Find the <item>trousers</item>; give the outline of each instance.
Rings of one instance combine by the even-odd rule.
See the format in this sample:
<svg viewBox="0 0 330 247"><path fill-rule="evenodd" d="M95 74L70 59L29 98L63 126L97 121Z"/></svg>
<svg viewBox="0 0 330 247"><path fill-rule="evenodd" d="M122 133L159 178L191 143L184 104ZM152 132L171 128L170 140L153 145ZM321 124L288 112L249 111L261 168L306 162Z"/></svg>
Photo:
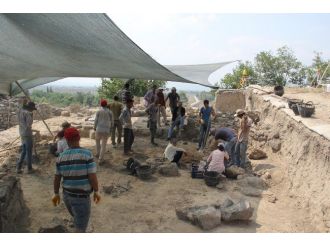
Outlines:
<svg viewBox="0 0 330 247"><path fill-rule="evenodd" d="M161 121L160 121L161 119L161 114L163 118L163 123L165 124L167 123L166 110L165 106L159 106L158 118L157 123L158 121L158 126L161 127L161 123L160 125Z"/></svg>
<svg viewBox="0 0 330 247"><path fill-rule="evenodd" d="M25 160L29 171L30 170L32 169L32 155L33 141L33 137L31 136L23 136L25 137L21 137L22 146L21 146L22 148L19 160L17 162L16 167L18 170L22 169L22 165L24 160Z"/></svg>
<svg viewBox="0 0 330 247"><path fill-rule="evenodd" d="M235 164L240 167L244 168L245 167L246 159L246 155L247 147L248 143L246 142L237 142L235 148Z"/></svg>
<svg viewBox="0 0 330 247"><path fill-rule="evenodd" d="M117 144L116 143L115 139L116 135L116 129L117 131L117 143L119 144L121 143L122 133L122 125L120 121L119 120L115 120L114 123L114 125L111 132L111 140L113 145Z"/></svg>
<svg viewBox="0 0 330 247"><path fill-rule="evenodd" d="M124 128L124 153L129 153L127 152L131 151L132 144L134 143L134 134L132 129L128 128Z"/></svg>
<svg viewBox="0 0 330 247"><path fill-rule="evenodd" d="M96 151L98 158L99 156L99 161L103 161L105 152L106 151L106 147L109 136L109 134L105 133L96 132L95 134L96 146Z"/></svg>

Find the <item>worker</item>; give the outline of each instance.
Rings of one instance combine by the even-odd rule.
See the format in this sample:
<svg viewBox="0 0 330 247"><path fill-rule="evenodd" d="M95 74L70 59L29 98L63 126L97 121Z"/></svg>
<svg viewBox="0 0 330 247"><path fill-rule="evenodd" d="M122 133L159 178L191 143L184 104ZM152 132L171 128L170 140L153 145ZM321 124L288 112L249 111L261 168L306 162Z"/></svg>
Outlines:
<svg viewBox="0 0 330 247"><path fill-rule="evenodd" d="M187 151L182 148L179 148L175 145L177 145L177 140L175 136L171 136L170 140L164 152L164 157L170 161L171 162L175 162L179 167L180 165L180 161L183 155L187 155Z"/></svg>
<svg viewBox="0 0 330 247"><path fill-rule="evenodd" d="M150 104L145 111L148 115L148 126L150 130L151 136L151 144L155 146L159 146L158 145L154 140L156 135L157 127L157 119L159 107L158 101L155 100L155 97L153 97Z"/></svg>
<svg viewBox="0 0 330 247"><path fill-rule="evenodd" d="M212 128L210 132L210 135L214 136L214 139L217 141L224 141L225 143L225 150L229 155L230 159L230 163L225 162L226 167L228 167L234 163L235 151L235 147L237 140L237 136L234 130L230 128L226 127L222 127L217 129L216 128Z"/></svg>
<svg viewBox="0 0 330 247"><path fill-rule="evenodd" d="M119 119L123 125L124 131L124 155L128 155L133 152L132 149L132 145L134 142L134 135L132 127L132 122L131 118L132 112L131 114L131 109L133 106L134 101L132 99L128 99L126 102L126 104L120 116L119 115Z"/></svg>
<svg viewBox="0 0 330 247"><path fill-rule="evenodd" d="M63 152L69 148L69 147L65 138L64 139L64 134L65 130L60 130L62 131L58 132L57 137L60 139L57 141L57 145L56 156L58 156Z"/></svg>
<svg viewBox="0 0 330 247"><path fill-rule="evenodd" d="M203 101L204 105L200 110L199 114L200 120L200 130L199 141L197 150L200 150L204 144L205 140L209 134L208 131L210 131L211 127L211 115L213 115L215 119L215 112L213 108L209 106L209 100L205 100Z"/></svg>
<svg viewBox="0 0 330 247"><path fill-rule="evenodd" d="M165 101L166 103L169 98L169 106L173 117L173 114L174 110L177 105L177 102L180 101L180 96L176 93L176 89L174 86L171 90L171 92L166 96Z"/></svg>
<svg viewBox="0 0 330 247"><path fill-rule="evenodd" d="M80 136L79 131L75 128L69 128L65 130L64 135L70 149L65 150L57 159L56 164L56 171L54 179L54 194L52 201L55 207L60 204L60 197L59 193L61 181L63 177L62 185L63 189L63 200L70 214L74 219L75 232L86 232L90 216L91 206L90 194L93 193L93 199L96 204L100 202L101 198L99 192L97 175L96 174L96 164L93 160L93 156L91 151L80 147L79 140L80 142Z"/></svg>
<svg viewBox="0 0 330 247"><path fill-rule="evenodd" d="M160 120L162 114L163 120L164 125L168 125L168 123L166 113L166 108L165 97L163 92L163 88L159 88L156 93L156 98L159 104L158 118L157 119L158 127L161 127L161 122Z"/></svg>
<svg viewBox="0 0 330 247"><path fill-rule="evenodd" d="M68 121L64 121L61 125L61 129L58 133L62 131L66 131L64 130L71 127L71 125ZM54 142L56 142L56 139L59 138L58 134L54 136L53 141Z"/></svg>
<svg viewBox="0 0 330 247"><path fill-rule="evenodd" d="M124 85L124 89L121 91L121 95L123 104L126 104L126 101L129 100L133 100L134 97L130 90L130 85L133 81L134 83L134 79L132 79L128 80Z"/></svg>
<svg viewBox="0 0 330 247"><path fill-rule="evenodd" d="M239 108L236 112L235 117L237 117L240 119L238 135L237 140L235 147L235 155L236 159L235 164L240 167L245 168L246 158L246 153L248 145L248 138L251 126L252 126L252 121L247 115L245 111Z"/></svg>
<svg viewBox="0 0 330 247"><path fill-rule="evenodd" d="M28 173L32 173L35 171L32 167L32 162L33 140L33 132L38 132L34 130L32 130L33 118L33 111L37 109L34 102L30 101L22 106L18 113L19 132L22 144L20 157L16 164L16 171L19 175L23 172L22 169L22 165L24 160L25 160L28 168Z"/></svg>
<svg viewBox="0 0 330 247"><path fill-rule="evenodd" d="M122 125L120 121L119 122L119 117L123 108L123 104L119 102L119 98L116 94L116 96L114 96L114 102L110 103L109 105L109 109L111 110L113 115L114 123L111 133L111 137L113 149L117 147L117 145L121 144L122 130ZM117 131L117 144L115 139L116 135L116 129Z"/></svg>
<svg viewBox="0 0 330 247"><path fill-rule="evenodd" d="M220 173L220 174L224 172L225 170L225 160L227 160L229 159L229 155L228 154L225 150L225 147L223 143L219 143L217 146L217 149L212 152L209 156L207 160L208 165L207 166L207 171L214 171Z"/></svg>
<svg viewBox="0 0 330 247"><path fill-rule="evenodd" d="M104 160L104 155L106 151L106 147L108 138L109 138L110 132L113 126L113 117L112 112L108 109L106 100L102 99L100 103L101 106L99 110L97 111L94 123L94 130L96 131L95 135L96 147L96 156L98 160L99 165L103 164Z"/></svg>
<svg viewBox="0 0 330 247"><path fill-rule="evenodd" d="M185 109L182 105L182 103L183 102L179 101L177 102L177 106L174 108L172 116L172 122L170 128L169 126L168 135L168 140L169 140L173 133L174 128L177 127L179 132L181 129L182 131L184 124L185 114L186 110Z"/></svg>
<svg viewBox="0 0 330 247"><path fill-rule="evenodd" d="M150 90L145 94L144 99L144 103L146 108L152 103L154 102L152 101L156 99L156 92L157 86L155 85L153 85L151 90Z"/></svg>

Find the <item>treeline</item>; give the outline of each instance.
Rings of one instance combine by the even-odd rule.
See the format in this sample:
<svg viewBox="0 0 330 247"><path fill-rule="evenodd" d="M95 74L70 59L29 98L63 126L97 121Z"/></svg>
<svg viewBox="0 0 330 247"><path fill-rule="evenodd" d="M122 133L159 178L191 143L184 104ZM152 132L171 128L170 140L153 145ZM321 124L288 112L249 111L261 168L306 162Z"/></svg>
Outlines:
<svg viewBox="0 0 330 247"><path fill-rule="evenodd" d="M232 72L225 75L217 84L220 88L227 88L234 89L242 87L244 85L254 84L265 85L280 85L284 86L289 84L302 85L310 85L315 86L319 78L324 74L323 80L330 79L330 69L326 70L327 65L330 61L321 57L322 53L316 52L311 66L304 66L297 58L292 50L286 46L283 46L274 53L270 51L262 51L256 55L253 62L249 61L241 62L234 68Z"/></svg>
<svg viewBox="0 0 330 247"><path fill-rule="evenodd" d="M74 93L69 93L55 92L50 88L47 87L47 91L37 90L32 91L31 96L32 100L38 103L47 103L60 107L64 107L68 106L72 104L79 104L83 106L89 106L87 107L97 106L98 104L99 99L97 94L93 94L89 92L87 93L78 92Z"/></svg>

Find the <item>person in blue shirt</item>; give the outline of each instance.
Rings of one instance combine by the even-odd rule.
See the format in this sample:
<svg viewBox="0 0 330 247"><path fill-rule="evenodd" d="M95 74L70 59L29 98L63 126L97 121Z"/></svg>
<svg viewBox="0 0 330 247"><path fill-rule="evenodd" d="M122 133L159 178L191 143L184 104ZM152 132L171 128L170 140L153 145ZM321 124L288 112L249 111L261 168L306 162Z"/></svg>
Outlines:
<svg viewBox="0 0 330 247"><path fill-rule="evenodd" d="M197 150L201 149L206 137L207 137L208 133L206 132L210 131L211 125L211 116L212 114L215 118L215 112L213 108L209 106L209 102L208 100L204 100L204 105L200 110L199 114L201 126L200 127L200 133L199 138L198 149Z"/></svg>

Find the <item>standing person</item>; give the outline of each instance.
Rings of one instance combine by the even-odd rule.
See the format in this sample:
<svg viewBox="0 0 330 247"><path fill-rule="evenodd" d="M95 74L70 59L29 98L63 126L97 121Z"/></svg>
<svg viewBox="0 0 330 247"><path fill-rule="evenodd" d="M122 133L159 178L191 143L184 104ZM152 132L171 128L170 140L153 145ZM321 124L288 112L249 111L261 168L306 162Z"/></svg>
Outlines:
<svg viewBox="0 0 330 247"><path fill-rule="evenodd" d="M157 146L159 145L154 141L157 129L157 119L159 106L158 101L155 100L155 98L152 98L151 102L152 102L145 111L148 115L148 126L150 130L151 136L151 144Z"/></svg>
<svg viewBox="0 0 330 247"><path fill-rule="evenodd" d="M134 135L132 127L131 113L131 109L133 106L133 100L127 100L126 103L126 105L123 110L120 116L119 115L119 120L122 122L124 130L124 154L127 155L132 152L132 149L131 148L134 141Z"/></svg>
<svg viewBox="0 0 330 247"><path fill-rule="evenodd" d="M159 88L157 92L156 91L157 100L159 104L159 109L157 123L158 121L158 127L161 127L161 122L160 120L162 114L163 120L164 125L168 125L166 114L166 106L165 97L163 93L163 88Z"/></svg>
<svg viewBox="0 0 330 247"><path fill-rule="evenodd" d="M222 127L217 129L213 128L210 132L210 135L214 136L214 139L217 141L221 140L225 141L225 149L226 151L229 155L230 159L230 163L234 163L235 151L235 147L237 140L237 136L234 130L230 128L226 127ZM227 165L230 166L230 165L231 164Z"/></svg>
<svg viewBox="0 0 330 247"><path fill-rule="evenodd" d="M93 198L95 203L98 204L101 198L98 192L98 180L96 174L96 165L93 160L93 156L91 151L80 147L79 143L80 139L79 131L75 128L67 128L64 133L65 138L68 142L69 148L58 157L56 163L56 171L54 179L54 195L52 199L54 206L60 205L60 198L59 191L62 178L63 196L64 202L70 214L74 219L74 224L76 232L85 232L87 228L90 216L91 206L90 194L94 191Z"/></svg>
<svg viewBox="0 0 330 247"><path fill-rule="evenodd" d="M244 110L240 109L239 108L236 112L235 117L238 117L240 120L240 129L239 127L237 142L235 148L235 155L236 159L235 164L243 168L245 167L246 158L246 154L248 143L248 138L251 126L252 126L252 121L246 114Z"/></svg>
<svg viewBox="0 0 330 247"><path fill-rule="evenodd" d="M134 82L134 79L132 79L128 80L124 85L124 89L121 91L121 95L123 104L126 104L126 101L129 100L133 100L134 97L130 90L130 83Z"/></svg>
<svg viewBox="0 0 330 247"><path fill-rule="evenodd" d="M213 108L209 106L209 102L208 100L204 100L204 105L200 110L199 115L201 124L200 128L200 132L198 148L197 150L201 149L205 140L206 136L208 135L207 131L210 130L211 126L211 113L215 118L215 113Z"/></svg>
<svg viewBox="0 0 330 247"><path fill-rule="evenodd" d="M112 145L114 148L118 145L121 144L122 130L122 124L119 120L119 117L123 108L123 104L119 102L119 98L116 94L116 96L114 96L114 102L109 104L109 108L112 112L114 121L114 124L112 129L111 134ZM117 145L116 143L115 138L116 132L116 128L117 130Z"/></svg>
<svg viewBox="0 0 330 247"><path fill-rule="evenodd" d="M179 130L183 128L185 115L185 109L182 105L182 102L179 101L173 111L172 118L172 122L170 127L168 131L168 139L169 141L171 137L174 129L175 127L179 127Z"/></svg>
<svg viewBox="0 0 330 247"><path fill-rule="evenodd" d="M166 103L169 98L169 105L171 110L172 116L174 111L174 110L177 105L177 102L180 101L180 96L176 93L176 89L174 86L171 90L171 92L166 96L165 101Z"/></svg>
<svg viewBox="0 0 330 247"><path fill-rule="evenodd" d="M145 94L144 99L145 103L145 107L148 107L152 102L153 104L153 99L157 98L156 97L156 92L157 86L155 85L153 85L151 90L150 90Z"/></svg>
<svg viewBox="0 0 330 247"><path fill-rule="evenodd" d="M101 108L97 111L94 123L94 130L96 131L95 135L96 147L96 157L98 157L98 160L99 164L103 163L104 159L104 154L106 150L107 141L109 137L111 129L113 126L113 117L111 112L107 107L107 101L103 99L100 104Z"/></svg>
<svg viewBox="0 0 330 247"><path fill-rule="evenodd" d="M225 159L227 160L229 159L229 155L228 154L225 150L224 144L222 143L220 143L217 145L218 149L214 150L209 156L207 160L208 164L208 171L215 171L221 174L222 173L225 171L225 167L224 162L225 164Z"/></svg>
<svg viewBox="0 0 330 247"><path fill-rule="evenodd" d="M32 167L33 135L32 125L33 123L33 111L36 110L35 103L30 101L22 106L22 107L18 112L19 132L21 139L22 146L20 147L22 148L21 152L20 157L16 164L16 171L18 174L22 173L22 165L24 160L25 160L28 168L28 173L33 173L34 171Z"/></svg>
<svg viewBox="0 0 330 247"><path fill-rule="evenodd" d="M175 162L179 167L179 162L182 157L183 153L185 155L187 155L187 153L183 148L179 148L175 145L177 145L177 142L176 137L172 136L170 139L170 141L167 146L164 152L164 157L170 161L171 162Z"/></svg>

